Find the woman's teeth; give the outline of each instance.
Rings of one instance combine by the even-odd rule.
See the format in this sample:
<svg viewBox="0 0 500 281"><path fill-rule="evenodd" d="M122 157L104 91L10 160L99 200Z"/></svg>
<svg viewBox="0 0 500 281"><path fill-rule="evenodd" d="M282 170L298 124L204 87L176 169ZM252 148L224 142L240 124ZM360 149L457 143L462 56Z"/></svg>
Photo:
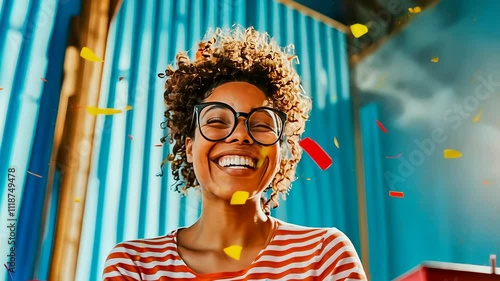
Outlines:
<svg viewBox="0 0 500 281"><path fill-rule="evenodd" d="M227 155L222 157L218 160L218 164L221 166L235 169L254 168L255 168L255 160L250 157L245 156L233 155Z"/></svg>

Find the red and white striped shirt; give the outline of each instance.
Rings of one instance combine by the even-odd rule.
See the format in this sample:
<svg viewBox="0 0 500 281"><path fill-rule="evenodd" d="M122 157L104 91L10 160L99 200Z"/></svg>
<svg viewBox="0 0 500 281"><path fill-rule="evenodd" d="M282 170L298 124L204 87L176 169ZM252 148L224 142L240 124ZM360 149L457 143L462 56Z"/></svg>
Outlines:
<svg viewBox="0 0 500 281"><path fill-rule="evenodd" d="M177 229L166 235L156 238L122 242L115 246L107 258L103 275L103 281L144 280L252 280L297 280L366 281L367 279L356 251L348 237L336 228L312 228L289 224L273 218L277 223L277 228L268 244L247 269L239 271L203 274L199 274L190 269L178 254L176 241Z"/></svg>

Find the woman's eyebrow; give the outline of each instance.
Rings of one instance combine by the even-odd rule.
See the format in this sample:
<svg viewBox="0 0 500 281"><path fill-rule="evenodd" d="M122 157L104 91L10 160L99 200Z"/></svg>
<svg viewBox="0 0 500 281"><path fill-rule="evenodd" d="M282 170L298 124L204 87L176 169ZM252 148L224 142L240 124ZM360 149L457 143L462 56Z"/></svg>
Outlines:
<svg viewBox="0 0 500 281"><path fill-rule="evenodd" d="M220 104L212 104L214 105L210 105L210 108L204 112L204 114L199 117L202 117L203 118L206 114L212 110L219 108L226 108L227 106Z"/></svg>

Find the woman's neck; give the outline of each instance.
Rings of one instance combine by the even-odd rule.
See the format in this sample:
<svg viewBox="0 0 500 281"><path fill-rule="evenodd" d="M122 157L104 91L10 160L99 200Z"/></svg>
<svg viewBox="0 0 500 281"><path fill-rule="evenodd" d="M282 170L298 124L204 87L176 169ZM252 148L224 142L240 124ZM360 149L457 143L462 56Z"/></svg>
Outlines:
<svg viewBox="0 0 500 281"><path fill-rule="evenodd" d="M224 248L233 245L240 245L244 247L263 245L267 244L272 233L272 228L273 224L269 217L260 209L260 202L256 203L247 202L247 204L235 206L228 205L218 206L211 206L207 204L203 206L202 214L198 221L185 231L184 243L199 247L206 248L207 250Z"/></svg>

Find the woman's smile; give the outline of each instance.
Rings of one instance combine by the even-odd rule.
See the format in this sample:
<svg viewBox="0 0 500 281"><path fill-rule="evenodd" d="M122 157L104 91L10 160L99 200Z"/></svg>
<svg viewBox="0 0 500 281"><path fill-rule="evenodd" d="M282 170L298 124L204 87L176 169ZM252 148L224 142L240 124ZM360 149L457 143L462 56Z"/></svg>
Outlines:
<svg viewBox="0 0 500 281"><path fill-rule="evenodd" d="M240 177L247 177L251 176L265 168L265 165L261 165L260 167L257 167L257 163L259 162L259 158L254 158L247 155L230 154L226 154L226 155L219 157L215 160L210 161L215 164L219 170L231 176Z"/></svg>

